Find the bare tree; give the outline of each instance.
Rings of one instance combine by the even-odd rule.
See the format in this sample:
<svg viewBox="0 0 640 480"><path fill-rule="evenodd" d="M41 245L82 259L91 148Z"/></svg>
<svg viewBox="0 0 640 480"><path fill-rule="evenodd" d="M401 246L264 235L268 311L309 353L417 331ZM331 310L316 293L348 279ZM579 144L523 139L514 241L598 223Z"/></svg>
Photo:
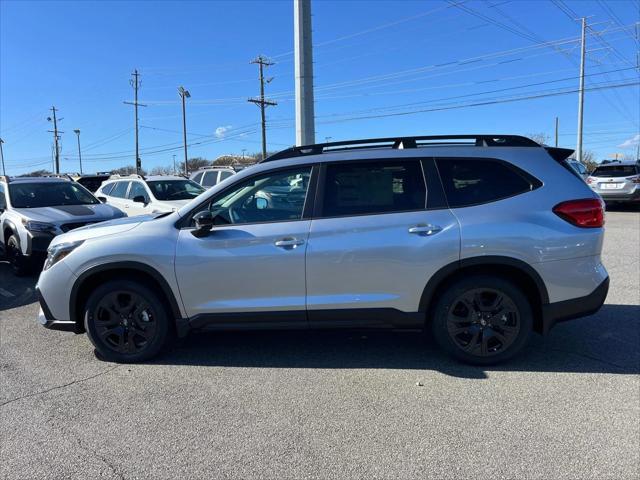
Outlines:
<svg viewBox="0 0 640 480"><path fill-rule="evenodd" d="M152 175L170 175L175 174L172 164L168 166L158 166L153 168L150 173Z"/></svg>
<svg viewBox="0 0 640 480"><path fill-rule="evenodd" d="M39 177L43 176L50 175L53 173L47 170L37 170L31 172L19 175L19 177Z"/></svg>
<svg viewBox="0 0 640 480"><path fill-rule="evenodd" d="M528 135L528 139L529 138L537 143L542 144L548 144L550 137L546 134L542 132L538 132L540 133L532 133Z"/></svg>
<svg viewBox="0 0 640 480"><path fill-rule="evenodd" d="M195 158L190 158L188 161L188 172L192 172L202 167L209 166L213 163L205 158L199 157ZM184 172L185 170L184 162L180 162L179 167L179 172Z"/></svg>
<svg viewBox="0 0 640 480"><path fill-rule="evenodd" d="M136 173L136 167L132 165L121 167L120 167L111 171L113 174L124 175L131 175ZM147 175L146 171L142 168L141 173L143 175Z"/></svg>

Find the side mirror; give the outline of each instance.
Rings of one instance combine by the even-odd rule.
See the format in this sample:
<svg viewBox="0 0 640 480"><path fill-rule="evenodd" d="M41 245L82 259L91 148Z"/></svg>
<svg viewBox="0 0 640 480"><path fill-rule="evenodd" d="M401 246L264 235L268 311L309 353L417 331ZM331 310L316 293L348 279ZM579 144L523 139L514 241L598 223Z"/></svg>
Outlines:
<svg viewBox="0 0 640 480"><path fill-rule="evenodd" d="M139 196L135 196L132 200L136 203L143 203L145 206L148 203L146 198L142 195L137 195Z"/></svg>
<svg viewBox="0 0 640 480"><path fill-rule="evenodd" d="M106 197L98 196L97 199L102 203L106 203L107 201Z"/></svg>
<svg viewBox="0 0 640 480"><path fill-rule="evenodd" d="M206 236L211 230L214 224L215 216L211 211L206 210L198 213L194 216L195 231L194 229L193 234L198 237Z"/></svg>

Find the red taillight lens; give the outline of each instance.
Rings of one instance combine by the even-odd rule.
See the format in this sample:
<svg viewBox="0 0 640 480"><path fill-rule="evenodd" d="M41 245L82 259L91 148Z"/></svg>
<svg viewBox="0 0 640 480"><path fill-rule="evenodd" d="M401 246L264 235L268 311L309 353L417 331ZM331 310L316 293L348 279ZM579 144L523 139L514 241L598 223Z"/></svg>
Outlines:
<svg viewBox="0 0 640 480"><path fill-rule="evenodd" d="M639 184L640 184L640 175L633 177L627 179L632 181L632 183Z"/></svg>
<svg viewBox="0 0 640 480"><path fill-rule="evenodd" d="M554 213L568 222L576 226L586 228L595 228L604 226L604 208L601 201L597 199L582 199L563 202L557 205L553 209Z"/></svg>
<svg viewBox="0 0 640 480"><path fill-rule="evenodd" d="M595 181L592 177L588 177L586 181L588 183L586 184L591 184L595 182Z"/></svg>

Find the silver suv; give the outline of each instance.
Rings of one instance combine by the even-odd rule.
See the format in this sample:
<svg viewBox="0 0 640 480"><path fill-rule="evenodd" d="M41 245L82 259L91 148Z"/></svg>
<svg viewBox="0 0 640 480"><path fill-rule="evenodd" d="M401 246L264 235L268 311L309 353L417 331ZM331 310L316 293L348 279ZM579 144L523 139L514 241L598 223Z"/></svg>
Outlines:
<svg viewBox="0 0 640 480"><path fill-rule="evenodd" d="M598 166L586 180L593 190L599 194L607 204L621 202L640 205L640 165L636 162L618 162Z"/></svg>
<svg viewBox="0 0 640 480"><path fill-rule="evenodd" d="M66 178L20 177L0 177L0 252L4 251L15 274L22 275L29 273L39 259L43 260L50 243L55 236L86 225L124 217L124 213L116 208L102 204L87 190L81 185Z"/></svg>
<svg viewBox="0 0 640 480"><path fill-rule="evenodd" d="M207 189L216 185L226 179L236 174L236 171L230 167L204 167L191 174L190 179Z"/></svg>
<svg viewBox="0 0 640 480"><path fill-rule="evenodd" d="M125 363L150 359L187 332L200 329L329 328L362 327L429 330L447 353L469 363L486 364L506 360L522 349L532 332L547 333L556 322L593 313L601 307L608 290L608 274L601 261L604 215L602 201L565 161L572 151L541 146L525 137L497 135L467 135L448 137L417 137L365 140L296 147L278 153L201 195L177 211L76 230L55 239L37 285L40 297L39 321L46 327L86 332L102 358Z"/></svg>

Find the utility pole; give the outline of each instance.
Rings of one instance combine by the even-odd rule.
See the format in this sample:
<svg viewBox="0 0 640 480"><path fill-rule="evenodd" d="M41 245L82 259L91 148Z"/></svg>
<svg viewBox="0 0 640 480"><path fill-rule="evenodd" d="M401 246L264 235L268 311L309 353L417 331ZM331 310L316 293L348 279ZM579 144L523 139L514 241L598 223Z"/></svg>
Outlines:
<svg viewBox="0 0 640 480"><path fill-rule="evenodd" d="M556 115L555 120L555 146L557 149L558 145L559 125L559 119Z"/></svg>
<svg viewBox="0 0 640 480"><path fill-rule="evenodd" d="M6 175L3 152L2 144L5 142L0 138L0 159L2 163L3 176L4 175Z"/></svg>
<svg viewBox="0 0 640 480"><path fill-rule="evenodd" d="M245 159L245 154L246 150L244 147L242 150L242 156L243 164Z"/></svg>
<svg viewBox="0 0 640 480"><path fill-rule="evenodd" d="M311 0L294 0L294 48L295 70L295 107L296 129L296 146L315 144L315 137L314 97L313 84L312 33L311 10Z"/></svg>
<svg viewBox="0 0 640 480"><path fill-rule="evenodd" d="M264 73L264 67L273 65L274 64L261 55L249 63L260 65L259 66L260 96L258 99L254 98L250 98L248 101L259 106L261 110L262 143L262 161L266 158L267 149L266 144L266 125L265 108L268 106L273 106L277 105L277 102L265 99L264 92L264 86L265 82ZM270 83L274 78L268 78L265 83Z"/></svg>
<svg viewBox="0 0 640 480"><path fill-rule="evenodd" d="M52 113L52 117L47 118L48 121L52 121L54 126L54 130L49 132L54 134L54 145L55 173L58 174L60 173L59 152L59 133L65 133L63 132L59 132L57 128L57 120L56 113L58 110L53 105L51 109Z"/></svg>
<svg viewBox="0 0 640 480"><path fill-rule="evenodd" d="M576 157L577 161L582 162L583 128L583 115L584 93L585 58L586 36L586 18L582 17L581 22L582 26L581 31L581 54L580 71L579 92L578 115L577 145L576 152Z"/></svg>
<svg viewBox="0 0 640 480"><path fill-rule="evenodd" d="M137 69L131 74L133 78L129 81L134 90L134 102L128 102L126 101L122 103L134 106L135 122L135 147L136 169L137 174L140 175L141 173L141 160L139 154L139 139L138 116L138 106L147 106L138 102L138 90L141 84L139 77L141 77Z"/></svg>
<svg viewBox="0 0 640 480"><path fill-rule="evenodd" d="M173 154L173 171L174 175L177 174L176 163L176 156L177 155Z"/></svg>
<svg viewBox="0 0 640 480"><path fill-rule="evenodd" d="M187 145L186 122L186 114L185 99L190 97L189 91L184 89L181 85L178 89L179 96L181 97L182 103L183 130L184 152L184 167L185 173L188 177L188 160Z"/></svg>
<svg viewBox="0 0 640 480"><path fill-rule="evenodd" d="M81 155L80 140L80 131L79 129L75 129L74 132L77 136L78 150L79 162L80 168L80 172L81 176L83 174L82 163Z"/></svg>

